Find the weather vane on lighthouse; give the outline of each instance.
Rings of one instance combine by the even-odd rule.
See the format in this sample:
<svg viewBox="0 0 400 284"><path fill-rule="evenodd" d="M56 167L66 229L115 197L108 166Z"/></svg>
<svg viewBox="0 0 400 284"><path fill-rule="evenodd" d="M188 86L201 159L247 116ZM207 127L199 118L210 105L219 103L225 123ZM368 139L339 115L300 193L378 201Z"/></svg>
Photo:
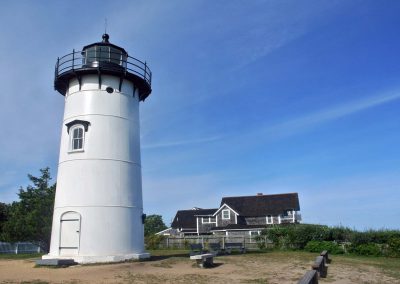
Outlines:
<svg viewBox="0 0 400 284"><path fill-rule="evenodd" d="M42 259L71 259L80 263L122 261L128 259L149 257L144 248L143 226L145 217L143 213L141 174L139 119L139 102L144 100L150 95L152 74L146 63L132 57L122 48L109 42L109 36L106 32L102 37L102 41L85 46L81 51L75 51L57 59L55 73L54 88L65 97L65 108L62 129L55 202L52 229L50 252ZM105 20L105 31L107 28L107 20Z"/></svg>

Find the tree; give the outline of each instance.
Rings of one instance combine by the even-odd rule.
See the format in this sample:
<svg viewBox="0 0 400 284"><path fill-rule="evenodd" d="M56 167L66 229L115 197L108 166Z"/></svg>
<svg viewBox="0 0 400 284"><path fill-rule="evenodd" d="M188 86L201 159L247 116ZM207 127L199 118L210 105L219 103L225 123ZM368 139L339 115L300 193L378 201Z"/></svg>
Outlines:
<svg viewBox="0 0 400 284"><path fill-rule="evenodd" d="M9 213L10 205L3 203L0 202L0 240L4 239L3 229L4 225L6 222L8 218Z"/></svg>
<svg viewBox="0 0 400 284"><path fill-rule="evenodd" d="M55 193L56 184L49 185L51 179L50 175L49 168L45 168L40 170L41 174L40 178L29 174L28 176L33 185L28 185L26 189L20 188L18 196L19 195L20 201L12 203L10 207L7 221L4 224L3 228L5 240L10 242L23 241L28 241L36 244L46 251L48 251L50 243L52 219Z"/></svg>
<svg viewBox="0 0 400 284"><path fill-rule="evenodd" d="M162 216L160 215L150 215L146 217L144 227L144 235L147 236L154 234L163 230L167 228L162 219Z"/></svg>

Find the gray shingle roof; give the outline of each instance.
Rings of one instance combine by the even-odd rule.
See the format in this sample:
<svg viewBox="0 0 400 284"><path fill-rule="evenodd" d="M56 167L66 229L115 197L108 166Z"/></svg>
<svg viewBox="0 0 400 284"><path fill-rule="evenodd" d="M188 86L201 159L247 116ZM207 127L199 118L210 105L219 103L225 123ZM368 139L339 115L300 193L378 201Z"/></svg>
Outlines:
<svg viewBox="0 0 400 284"><path fill-rule="evenodd" d="M239 215L251 217L273 215L283 214L285 210L293 209L299 212L300 208L299 201L297 193L287 193L285 194L261 195L252 196L232 197L226 197L222 198L220 207L221 205L226 204L238 213Z"/></svg>
<svg viewBox="0 0 400 284"><path fill-rule="evenodd" d="M181 210L177 211L177 212L172 223L171 222L171 227L176 229L185 228L196 228L196 216L199 215L211 215L215 213L218 209L193 209L191 210Z"/></svg>

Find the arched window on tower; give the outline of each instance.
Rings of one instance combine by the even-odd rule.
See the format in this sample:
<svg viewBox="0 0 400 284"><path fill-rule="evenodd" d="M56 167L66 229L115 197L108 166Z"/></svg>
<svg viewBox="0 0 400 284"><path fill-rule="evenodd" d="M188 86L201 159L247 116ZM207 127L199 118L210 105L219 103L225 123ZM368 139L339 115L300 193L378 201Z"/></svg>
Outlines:
<svg viewBox="0 0 400 284"><path fill-rule="evenodd" d="M70 129L70 141L71 145L70 150L72 151L76 151L83 150L84 138L84 127L81 125L77 125Z"/></svg>
<svg viewBox="0 0 400 284"><path fill-rule="evenodd" d="M85 141L85 134L88 130L88 128L90 124L90 122L81 120L75 120L66 124L67 128L67 132L69 133L69 152L79 152L84 151Z"/></svg>

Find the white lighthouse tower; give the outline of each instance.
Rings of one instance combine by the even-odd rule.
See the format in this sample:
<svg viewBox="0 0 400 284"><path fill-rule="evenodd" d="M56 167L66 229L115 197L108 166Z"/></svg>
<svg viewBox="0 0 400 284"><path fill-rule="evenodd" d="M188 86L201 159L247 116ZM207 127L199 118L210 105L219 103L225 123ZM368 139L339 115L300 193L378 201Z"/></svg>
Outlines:
<svg viewBox="0 0 400 284"><path fill-rule="evenodd" d="M149 258L144 249L143 223L145 218L142 201L139 120L139 102L144 100L151 92L151 72L146 63L129 56L124 49L109 42L109 35L104 34L101 42L87 45L80 51L75 51L58 59L56 64L54 85L56 90L65 97L65 107L62 130L55 202L52 229L50 252L42 259L72 259L80 263L121 261L129 259Z"/></svg>

